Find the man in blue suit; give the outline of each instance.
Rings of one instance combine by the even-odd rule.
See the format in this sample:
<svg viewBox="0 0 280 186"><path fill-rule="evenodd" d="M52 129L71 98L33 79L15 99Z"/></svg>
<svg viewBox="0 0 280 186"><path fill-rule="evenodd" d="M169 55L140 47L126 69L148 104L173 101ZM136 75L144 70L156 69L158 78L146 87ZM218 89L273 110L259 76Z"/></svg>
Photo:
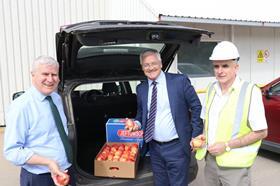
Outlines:
<svg viewBox="0 0 280 186"><path fill-rule="evenodd" d="M191 140L202 133L202 123L200 118L201 104L197 95L187 76L180 74L163 73L162 69L162 64L160 54L154 50L150 50L143 52L140 56L140 62L145 75L148 79L137 86L137 107L136 124L131 130L137 130L142 127L144 134L144 142L143 149L149 149L154 180L154 185L159 186L185 186L189 183L187 177L191 151Z"/></svg>

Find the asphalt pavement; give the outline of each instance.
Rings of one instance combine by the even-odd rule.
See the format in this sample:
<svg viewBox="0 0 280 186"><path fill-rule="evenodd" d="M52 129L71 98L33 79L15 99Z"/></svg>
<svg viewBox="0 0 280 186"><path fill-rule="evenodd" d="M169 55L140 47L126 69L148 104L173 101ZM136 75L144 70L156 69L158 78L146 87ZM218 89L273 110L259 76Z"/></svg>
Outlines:
<svg viewBox="0 0 280 186"><path fill-rule="evenodd" d="M252 186L274 186L279 185L280 167L280 154L278 154L262 150L261 150L254 164L251 169ZM19 176L20 168L13 165L9 162L3 157L3 136L4 128L0 128L0 173L1 171L0 178L0 186L19 186ZM204 161L199 161L199 169L197 177L189 186L204 186L204 180L203 171Z"/></svg>

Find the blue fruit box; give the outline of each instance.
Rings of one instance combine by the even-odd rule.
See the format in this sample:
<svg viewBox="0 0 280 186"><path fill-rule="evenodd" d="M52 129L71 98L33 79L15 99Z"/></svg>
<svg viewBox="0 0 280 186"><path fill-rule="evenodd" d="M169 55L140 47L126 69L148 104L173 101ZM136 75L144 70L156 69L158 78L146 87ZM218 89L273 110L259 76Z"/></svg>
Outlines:
<svg viewBox="0 0 280 186"><path fill-rule="evenodd" d="M129 132L129 131L125 129L125 123L126 119L124 118L109 118L106 124L106 134L107 142L121 142L126 143L124 142L135 143L139 143L139 147L141 148L143 144L143 130L141 130L133 132Z"/></svg>

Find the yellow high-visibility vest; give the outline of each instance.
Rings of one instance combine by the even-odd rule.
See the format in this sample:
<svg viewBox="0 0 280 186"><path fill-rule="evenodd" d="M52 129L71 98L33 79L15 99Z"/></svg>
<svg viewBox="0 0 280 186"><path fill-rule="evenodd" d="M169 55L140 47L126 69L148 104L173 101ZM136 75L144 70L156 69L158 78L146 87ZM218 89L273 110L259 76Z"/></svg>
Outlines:
<svg viewBox="0 0 280 186"><path fill-rule="evenodd" d="M218 121L218 126L215 138L215 142L226 142L233 139L246 135L252 131L249 125L248 116L252 91L254 86L255 85L244 81L240 81L241 85L233 90L232 91L227 102L220 113ZM250 167L253 163L257 155L259 148L261 144L261 140L254 143L247 146L232 149L228 152L224 152L223 154L216 156L216 161L219 166L224 167ZM209 119L209 111L216 92L214 88L214 84L211 84L208 88L206 95L205 101L206 105L206 110L204 132L206 136L206 146L203 148L197 150L196 154L196 158L200 160L204 158L207 152L207 139Z"/></svg>

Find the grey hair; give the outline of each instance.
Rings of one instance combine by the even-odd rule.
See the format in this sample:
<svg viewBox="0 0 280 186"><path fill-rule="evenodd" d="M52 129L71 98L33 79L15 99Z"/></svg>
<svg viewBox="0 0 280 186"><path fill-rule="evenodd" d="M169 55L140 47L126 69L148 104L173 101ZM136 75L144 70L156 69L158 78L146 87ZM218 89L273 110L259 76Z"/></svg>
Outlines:
<svg viewBox="0 0 280 186"><path fill-rule="evenodd" d="M38 65L43 64L57 66L55 67L59 68L59 63L53 58L49 56L42 55L42 56L37 57L33 62L31 72L35 72L38 67Z"/></svg>
<svg viewBox="0 0 280 186"><path fill-rule="evenodd" d="M151 55L155 55L161 63L161 60L162 62L161 57L158 51L154 49L150 49L148 50L143 51L140 55L140 63L142 66L143 59L147 56Z"/></svg>

